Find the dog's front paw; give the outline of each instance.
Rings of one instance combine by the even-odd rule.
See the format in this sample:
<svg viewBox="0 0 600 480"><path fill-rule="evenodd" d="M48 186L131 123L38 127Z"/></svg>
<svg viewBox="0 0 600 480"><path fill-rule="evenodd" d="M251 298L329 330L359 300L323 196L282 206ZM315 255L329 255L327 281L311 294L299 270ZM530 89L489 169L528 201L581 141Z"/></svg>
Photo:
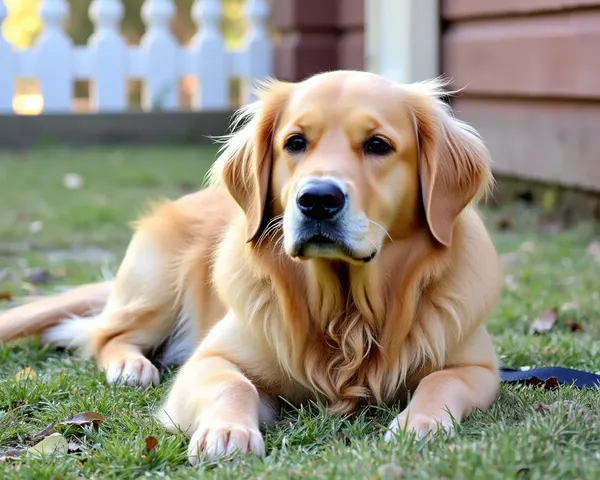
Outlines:
<svg viewBox="0 0 600 480"><path fill-rule="evenodd" d="M106 376L108 384L124 383L131 385L137 385L145 387L151 384L155 386L159 386L159 373L157 368L146 358L142 356L136 356L109 363L106 368Z"/></svg>
<svg viewBox="0 0 600 480"><path fill-rule="evenodd" d="M420 414L414 414L410 415L404 411L396 417L390 424L383 440L390 442L399 432L404 431L407 433L413 433L418 441L424 438L431 439L435 433L441 430L447 433L451 433L453 426L452 421L448 418L436 418Z"/></svg>
<svg viewBox="0 0 600 480"><path fill-rule="evenodd" d="M253 454L259 456L264 456L265 452L265 447L264 440L259 430L243 424L222 422L208 423L201 423L191 439L188 451L188 457L189 461L192 465L196 465L202 457L212 460L235 453L248 454Z"/></svg>

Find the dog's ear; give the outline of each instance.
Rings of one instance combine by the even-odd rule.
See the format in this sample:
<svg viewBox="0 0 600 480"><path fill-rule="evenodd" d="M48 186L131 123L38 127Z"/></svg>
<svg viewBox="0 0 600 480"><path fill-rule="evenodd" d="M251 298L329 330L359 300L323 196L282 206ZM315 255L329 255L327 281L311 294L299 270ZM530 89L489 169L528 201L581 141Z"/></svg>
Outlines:
<svg viewBox="0 0 600 480"><path fill-rule="evenodd" d="M223 184L245 213L247 226L247 243L255 240L259 235L264 222L265 207L269 188L272 163L272 142L279 114L283 109L294 84L271 80L263 83L257 92L258 100L239 111L234 122L234 126L246 122L241 129L227 137L225 148L222 154L215 164L210 174L214 182Z"/></svg>
<svg viewBox="0 0 600 480"><path fill-rule="evenodd" d="M428 227L436 240L443 245L447 246L451 245L454 222L466 206L477 199L488 187L492 179L490 164L489 153L482 140L473 128L452 116L450 108L441 98L443 94L442 85L436 82L412 84L408 87L410 102L413 114L419 152L418 164L422 199Z"/></svg>

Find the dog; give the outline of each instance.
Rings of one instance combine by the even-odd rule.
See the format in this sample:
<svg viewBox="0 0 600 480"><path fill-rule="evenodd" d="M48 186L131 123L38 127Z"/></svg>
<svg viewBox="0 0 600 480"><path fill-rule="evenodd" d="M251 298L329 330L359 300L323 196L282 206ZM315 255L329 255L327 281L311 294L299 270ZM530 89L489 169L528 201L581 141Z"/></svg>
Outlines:
<svg viewBox="0 0 600 480"><path fill-rule="evenodd" d="M159 355L163 364L180 364L167 398L156 415L170 432L182 431L189 437L189 462L236 453L266 454L260 427L272 421L279 397L296 404L317 399L324 401L331 414L347 414L369 404L392 405L411 395L408 406L394 419L383 438L390 442L399 431L413 432L417 438L430 438L436 431L449 431L476 409L484 411L496 400L499 388L498 360L484 321L497 304L503 279L499 257L476 206L493 183L490 154L475 129L455 118L444 100L446 84L436 80L401 85L370 72L330 71L293 83L269 79L258 88L256 101L240 109L209 174L209 186L177 200L159 203L133 224L135 231L113 282L90 284L16 308L0 316L0 342L40 333L43 343L77 349L94 358L109 382L146 386L159 384L159 370L150 359Z"/></svg>

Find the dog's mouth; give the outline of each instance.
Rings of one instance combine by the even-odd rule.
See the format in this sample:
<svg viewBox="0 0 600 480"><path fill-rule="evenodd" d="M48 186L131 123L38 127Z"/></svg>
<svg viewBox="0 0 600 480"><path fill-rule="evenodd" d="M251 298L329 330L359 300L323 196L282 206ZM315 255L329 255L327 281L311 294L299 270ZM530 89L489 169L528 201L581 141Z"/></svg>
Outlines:
<svg viewBox="0 0 600 480"><path fill-rule="evenodd" d="M313 258L327 258L343 260L344 259L360 263L367 263L374 259L378 252L375 251L366 256L357 254L347 243L331 234L321 232L303 238L295 243L295 245L290 255L293 258L300 260L307 260Z"/></svg>

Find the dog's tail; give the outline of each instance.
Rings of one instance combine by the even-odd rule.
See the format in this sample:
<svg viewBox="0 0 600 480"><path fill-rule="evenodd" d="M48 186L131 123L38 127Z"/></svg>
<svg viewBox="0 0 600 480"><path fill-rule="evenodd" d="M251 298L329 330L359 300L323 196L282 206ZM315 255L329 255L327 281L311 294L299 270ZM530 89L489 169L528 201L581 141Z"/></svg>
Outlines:
<svg viewBox="0 0 600 480"><path fill-rule="evenodd" d="M17 307L0 315L0 344L17 338L35 335L42 335L42 340L59 346L82 346L88 338L89 330L96 324L87 317L97 315L106 306L112 287L112 282L102 282L79 286L59 295L46 297Z"/></svg>

